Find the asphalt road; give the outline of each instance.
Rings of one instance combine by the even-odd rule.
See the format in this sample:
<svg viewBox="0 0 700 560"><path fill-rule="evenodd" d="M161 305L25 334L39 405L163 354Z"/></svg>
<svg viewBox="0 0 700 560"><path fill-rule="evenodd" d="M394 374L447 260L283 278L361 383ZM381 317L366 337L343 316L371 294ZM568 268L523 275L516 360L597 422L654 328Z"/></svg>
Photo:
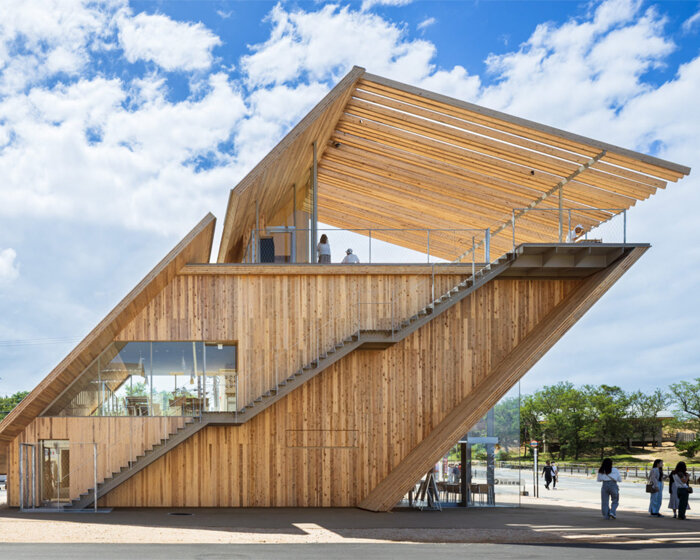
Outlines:
<svg viewBox="0 0 700 560"><path fill-rule="evenodd" d="M119 560L126 558L164 560L180 560L255 559L264 560L268 559L355 560L359 558L370 558L374 560L424 560L428 558L508 558L522 560L535 559L580 560L596 557L614 560L638 560L679 559L688 560L700 556L700 546L679 546L659 545L655 546L585 544L575 545L487 544L468 543L462 544L290 544L280 545L217 544L167 545L69 544L65 545L47 544L0 544L0 558L10 558L18 560L42 558L80 560L84 559Z"/></svg>

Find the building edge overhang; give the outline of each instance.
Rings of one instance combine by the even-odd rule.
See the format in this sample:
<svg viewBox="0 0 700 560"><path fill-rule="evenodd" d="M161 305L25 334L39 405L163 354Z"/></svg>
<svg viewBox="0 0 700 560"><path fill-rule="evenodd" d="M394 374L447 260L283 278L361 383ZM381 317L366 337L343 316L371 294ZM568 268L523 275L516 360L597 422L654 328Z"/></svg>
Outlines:
<svg viewBox="0 0 700 560"><path fill-rule="evenodd" d="M123 327L129 322L136 312L142 308L187 264L209 263L213 244L216 218L209 212L107 315L0 423L0 444L7 444L59 397L114 338Z"/></svg>

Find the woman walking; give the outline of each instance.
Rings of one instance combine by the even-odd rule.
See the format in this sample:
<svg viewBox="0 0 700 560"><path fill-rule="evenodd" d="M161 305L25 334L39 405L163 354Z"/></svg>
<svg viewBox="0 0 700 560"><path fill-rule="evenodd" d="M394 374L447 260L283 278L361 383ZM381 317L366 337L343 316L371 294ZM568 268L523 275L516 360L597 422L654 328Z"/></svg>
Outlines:
<svg viewBox="0 0 700 560"><path fill-rule="evenodd" d="M318 263L323 264L327 264L331 262L331 251L329 242L326 234L322 234L320 241L317 246L318 259Z"/></svg>
<svg viewBox="0 0 700 560"><path fill-rule="evenodd" d="M650 499L649 512L651 516L662 517L664 516L659 512L662 502L663 480L663 463L661 459L654 460L653 466L649 475L649 485L651 485L652 492L650 495Z"/></svg>
<svg viewBox="0 0 700 560"><path fill-rule="evenodd" d="M622 481L619 471L612 466L612 459L605 457L598 472L597 481L602 482L601 493L601 506L602 514L604 519L616 519L616 512L619 502L619 488L617 483Z"/></svg>
<svg viewBox="0 0 700 560"><path fill-rule="evenodd" d="M682 520L686 519L686 510L689 509L688 500L690 490L688 485L689 479L685 462L681 461L669 475L669 501L668 508L673 510L674 517Z"/></svg>

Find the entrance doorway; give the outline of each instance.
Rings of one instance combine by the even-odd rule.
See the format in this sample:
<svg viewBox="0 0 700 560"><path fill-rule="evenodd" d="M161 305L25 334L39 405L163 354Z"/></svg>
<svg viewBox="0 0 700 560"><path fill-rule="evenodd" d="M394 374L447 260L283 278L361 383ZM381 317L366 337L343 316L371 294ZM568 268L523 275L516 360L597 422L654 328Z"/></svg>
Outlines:
<svg viewBox="0 0 700 560"><path fill-rule="evenodd" d="M43 507L60 507L61 503L70 502L70 448L68 440L40 440L40 469L41 477L40 500Z"/></svg>

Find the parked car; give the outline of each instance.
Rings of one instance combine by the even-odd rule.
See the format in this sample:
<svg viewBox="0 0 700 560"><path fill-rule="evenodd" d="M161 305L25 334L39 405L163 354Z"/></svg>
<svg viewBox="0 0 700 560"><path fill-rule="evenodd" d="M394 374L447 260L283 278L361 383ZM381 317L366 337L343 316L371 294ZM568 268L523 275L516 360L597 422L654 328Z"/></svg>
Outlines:
<svg viewBox="0 0 700 560"><path fill-rule="evenodd" d="M0 474L0 489L2 489L6 490L7 488L7 484L6 479L7 481L7 476L3 474Z"/></svg>

